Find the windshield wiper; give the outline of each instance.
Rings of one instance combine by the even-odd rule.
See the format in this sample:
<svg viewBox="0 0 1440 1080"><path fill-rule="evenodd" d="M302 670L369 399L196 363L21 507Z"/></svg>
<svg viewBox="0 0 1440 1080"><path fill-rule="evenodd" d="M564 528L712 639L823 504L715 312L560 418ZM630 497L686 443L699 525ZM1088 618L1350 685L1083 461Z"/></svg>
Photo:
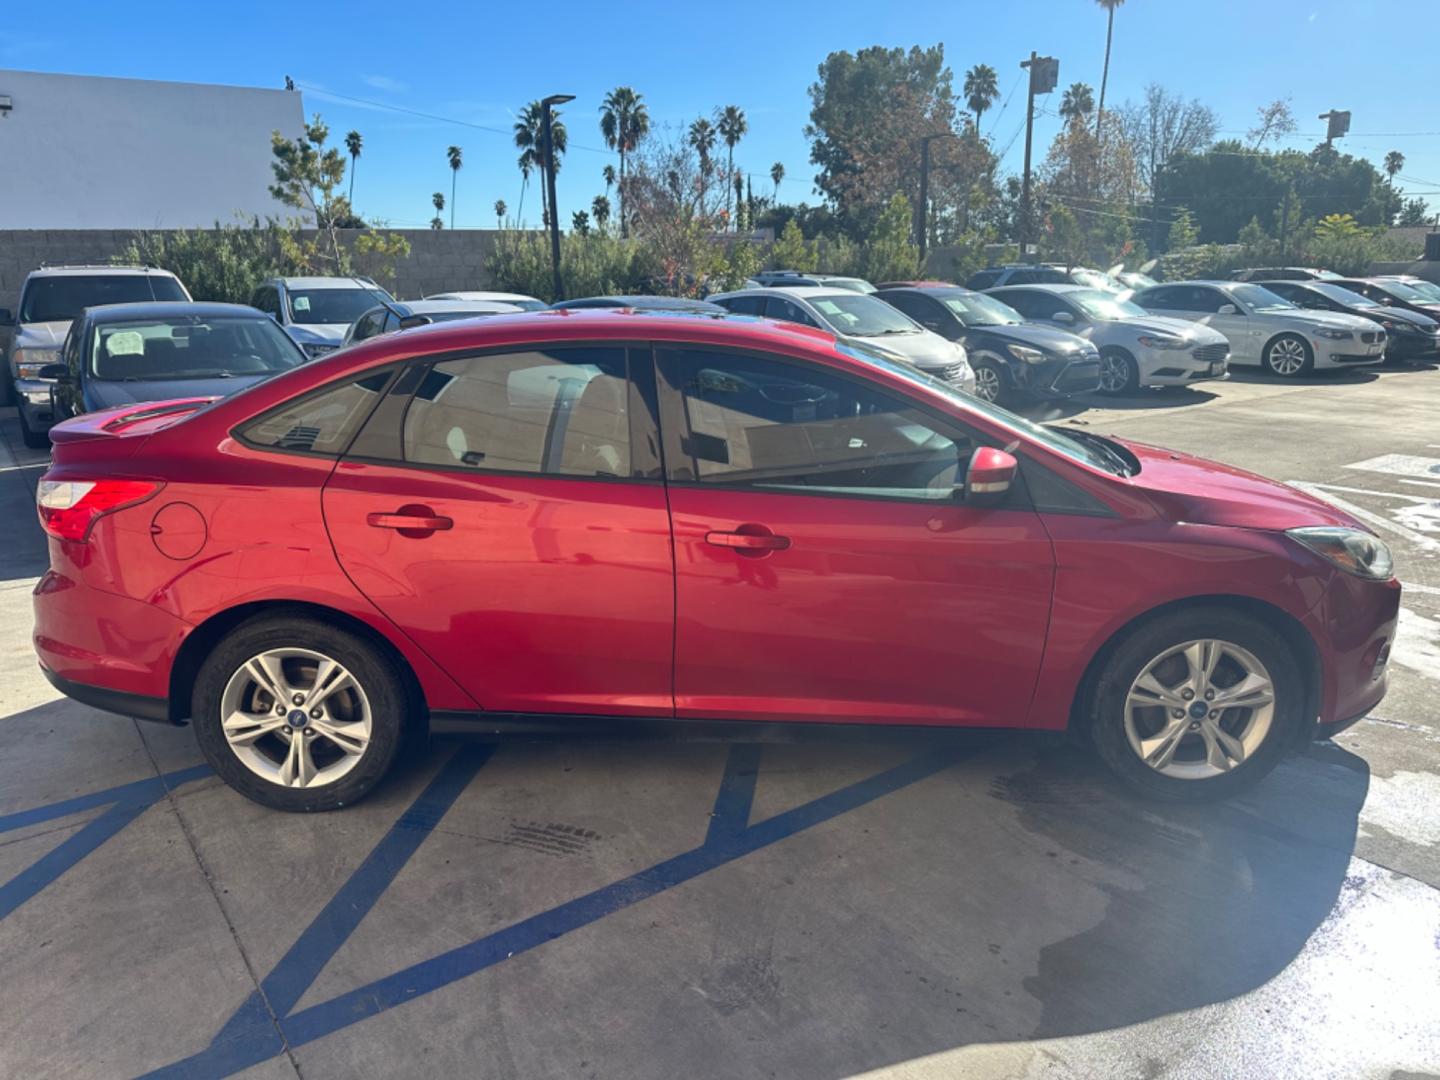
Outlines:
<svg viewBox="0 0 1440 1080"><path fill-rule="evenodd" d="M1065 434L1077 439L1086 445L1098 450L1114 465L1119 475L1126 478L1132 475L1130 461L1110 444L1109 440L1090 432L1082 431L1066 427Z"/></svg>

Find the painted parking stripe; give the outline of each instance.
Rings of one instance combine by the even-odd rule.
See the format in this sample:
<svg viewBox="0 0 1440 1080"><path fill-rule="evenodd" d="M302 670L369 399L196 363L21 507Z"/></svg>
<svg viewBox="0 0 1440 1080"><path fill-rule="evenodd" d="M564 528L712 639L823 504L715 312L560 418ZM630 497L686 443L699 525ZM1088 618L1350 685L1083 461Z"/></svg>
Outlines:
<svg viewBox="0 0 1440 1080"><path fill-rule="evenodd" d="M1285 482L1290 486L1306 492L1361 520L1404 537L1417 547L1429 551L1440 550L1440 542L1413 529L1361 507L1337 494L1333 494L1326 485L1292 480Z"/></svg>
<svg viewBox="0 0 1440 1080"><path fill-rule="evenodd" d="M1349 469L1386 473L1398 476L1410 476L1425 479L1440 479L1440 458L1412 455L1386 454L1344 466Z"/></svg>

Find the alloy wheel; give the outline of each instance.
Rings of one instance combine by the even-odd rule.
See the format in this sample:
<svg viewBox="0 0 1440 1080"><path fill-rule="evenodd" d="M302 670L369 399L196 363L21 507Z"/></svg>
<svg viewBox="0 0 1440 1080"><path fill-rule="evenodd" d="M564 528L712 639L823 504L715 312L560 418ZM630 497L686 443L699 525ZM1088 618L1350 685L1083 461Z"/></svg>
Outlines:
<svg viewBox="0 0 1440 1080"><path fill-rule="evenodd" d="M1254 654L1231 642L1215 639L1197 639L1168 648L1143 668L1130 687L1125 704L1125 732L1131 748L1146 765L1165 776L1188 780L1205 779L1233 771L1260 748L1271 728L1275 710L1275 688L1269 672Z"/></svg>
<svg viewBox="0 0 1440 1080"><path fill-rule="evenodd" d="M1101 354L1100 363L1100 388L1103 392L1114 393L1122 391L1129 382L1129 374L1127 364L1123 358L1113 353Z"/></svg>
<svg viewBox="0 0 1440 1080"><path fill-rule="evenodd" d="M1291 338L1282 338L1271 346L1269 352L1269 365L1276 374L1287 376L1295 375L1303 369L1306 357L1304 344L1297 339Z"/></svg>
<svg viewBox="0 0 1440 1080"><path fill-rule="evenodd" d="M221 696L221 729L234 755L253 773L284 788L311 788L332 783L349 773L362 759L371 740L372 712L363 687L343 665L322 653L300 648L276 648L253 656L232 675Z"/></svg>
<svg viewBox="0 0 1440 1080"><path fill-rule="evenodd" d="M999 401L1003 390L999 371L988 364L975 365L974 372L976 382L975 395L988 403L995 403Z"/></svg>

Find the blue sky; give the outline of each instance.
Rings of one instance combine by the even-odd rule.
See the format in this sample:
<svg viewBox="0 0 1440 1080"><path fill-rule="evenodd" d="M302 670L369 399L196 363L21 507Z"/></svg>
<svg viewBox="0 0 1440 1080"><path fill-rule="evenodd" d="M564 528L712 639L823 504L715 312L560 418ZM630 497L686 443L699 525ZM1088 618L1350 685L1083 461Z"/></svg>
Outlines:
<svg viewBox="0 0 1440 1080"><path fill-rule="evenodd" d="M63 12L43 4L13 4L0 31L0 67L99 75L279 87L288 73L303 89L307 113L322 112L336 140L353 127L365 136L354 191L358 212L400 226L423 226L431 215L430 192L451 192L445 147L461 144L466 162L457 181L457 226L491 226L495 199L519 206L521 180L508 132L519 107L547 93L572 92L579 99L565 109L571 148L558 180L563 221L603 190L602 167L611 159L598 132L598 107L607 89L627 83L644 94L655 124L679 127L725 103L745 109L751 128L735 157L766 191L772 161L786 165L782 198L815 200L804 130L816 67L831 50L942 43L958 89L965 69L981 61L996 67L1009 107L994 107L983 123L1009 170L1020 169L1024 101L1018 64L1032 49L1059 57L1061 88L1079 80L1098 88L1104 48L1105 14L1092 0L945 0L730 3L687 6L671 3L440 4L408 9L390 3L226 4L70 0ZM1353 111L1352 133L1342 148L1377 162L1392 148L1407 155L1400 185L1440 206L1440 117L1423 45L1435 23L1425 5L1375 0L1130 0L1117 12L1108 101L1119 104L1155 80L1218 111L1224 132L1243 136L1261 103L1289 96L1301 127L1292 145L1312 147L1324 125L1314 117L1332 107ZM1058 92L1036 124L1037 159L1057 128ZM538 219L538 197L532 180L524 216Z"/></svg>

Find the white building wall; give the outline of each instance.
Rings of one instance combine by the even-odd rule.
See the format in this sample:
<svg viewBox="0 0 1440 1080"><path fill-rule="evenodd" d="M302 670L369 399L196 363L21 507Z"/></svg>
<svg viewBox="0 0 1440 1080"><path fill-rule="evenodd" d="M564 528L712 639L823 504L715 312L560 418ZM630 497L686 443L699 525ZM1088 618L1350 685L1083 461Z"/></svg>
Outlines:
<svg viewBox="0 0 1440 1080"><path fill-rule="evenodd" d="M278 130L292 139L303 131L303 106L299 92L212 85L50 74L0 69L0 98L9 97L13 108L0 114L0 229L184 228L233 223L237 215L294 215L270 196L271 131Z"/></svg>

